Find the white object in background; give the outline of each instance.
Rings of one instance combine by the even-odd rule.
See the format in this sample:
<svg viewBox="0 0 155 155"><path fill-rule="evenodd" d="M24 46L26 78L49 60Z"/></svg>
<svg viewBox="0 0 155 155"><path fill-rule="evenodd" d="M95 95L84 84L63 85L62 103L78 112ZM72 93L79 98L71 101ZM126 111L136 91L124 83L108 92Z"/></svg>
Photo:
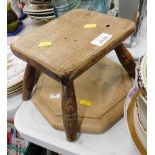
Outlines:
<svg viewBox="0 0 155 155"><path fill-rule="evenodd" d="M140 0L119 0L119 14L118 12L119 16L119 17L124 18L131 20L132 20L134 15L138 9L139 3Z"/></svg>
<svg viewBox="0 0 155 155"><path fill-rule="evenodd" d="M16 113L14 121L15 125L15 126L23 138L27 140L36 144L64 155L138 155L137 151L136 150L133 146L130 138L125 126L124 119L121 120L117 123L110 129L104 133L102 134L91 134L81 133L76 142L68 142L65 137L65 132L60 131L55 129L51 126L49 124L42 116L30 100L26 102L23 102L22 104Z"/></svg>
<svg viewBox="0 0 155 155"><path fill-rule="evenodd" d="M21 93L17 93L8 97L7 98L7 120L12 121L14 120L14 116L18 108L19 108L23 101L22 100L22 94Z"/></svg>
<svg viewBox="0 0 155 155"><path fill-rule="evenodd" d="M135 130L142 144L147 151L147 136L145 132L143 130L139 121L140 121L138 115L137 114L136 107L134 110L134 122Z"/></svg>
<svg viewBox="0 0 155 155"><path fill-rule="evenodd" d="M27 63L22 60L16 57L12 52L10 48L10 46L8 46L7 53L7 88L11 87L17 84L23 80L23 77L26 65L26 64Z"/></svg>
<svg viewBox="0 0 155 155"><path fill-rule="evenodd" d="M54 10L51 6L51 8L46 8L46 7L45 5L45 9L40 9L40 10L36 8L34 8L34 5L29 3L26 3L23 9L24 12L29 13L37 13L48 12L52 12Z"/></svg>
<svg viewBox="0 0 155 155"><path fill-rule="evenodd" d="M146 154L147 150L147 130L145 130L144 126L144 124L146 128L147 112L147 107L146 100L143 100L140 98L141 90L140 92L141 88L139 86L139 64L137 63L135 70L135 76L134 85L133 87L128 94L125 101L124 110L124 115L126 124L128 128L129 133L133 142L139 151L141 153L142 153ZM137 101L137 97L139 98L138 100ZM142 123L143 121L143 125Z"/></svg>
<svg viewBox="0 0 155 155"><path fill-rule="evenodd" d="M17 15L19 18L20 12L20 11L18 7L19 1L17 0L10 0L11 4L11 8L13 9L13 12L14 10Z"/></svg>

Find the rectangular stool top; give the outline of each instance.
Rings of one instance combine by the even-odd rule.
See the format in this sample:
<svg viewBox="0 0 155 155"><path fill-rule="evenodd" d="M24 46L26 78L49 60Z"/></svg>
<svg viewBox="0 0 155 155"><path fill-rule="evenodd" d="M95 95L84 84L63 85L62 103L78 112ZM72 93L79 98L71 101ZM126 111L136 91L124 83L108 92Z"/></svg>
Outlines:
<svg viewBox="0 0 155 155"><path fill-rule="evenodd" d="M135 31L135 26L134 22L128 20L101 14L96 12L81 9L77 9L71 11L60 17L50 22L31 32L26 35L21 37L10 45L12 50L15 55L49 75L53 77L57 80L62 80L66 79L68 80L72 80L82 73L98 61L109 52L117 46L128 37ZM51 46L42 47L38 47L39 43L51 42ZM96 27L91 28L92 25L88 25L88 28L84 28L85 24L96 24Z"/></svg>

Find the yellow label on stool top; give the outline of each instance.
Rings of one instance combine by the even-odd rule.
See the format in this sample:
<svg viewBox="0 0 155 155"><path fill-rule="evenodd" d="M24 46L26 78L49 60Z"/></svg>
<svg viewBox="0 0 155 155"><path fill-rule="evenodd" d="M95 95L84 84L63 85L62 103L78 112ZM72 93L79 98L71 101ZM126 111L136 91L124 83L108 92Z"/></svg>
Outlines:
<svg viewBox="0 0 155 155"><path fill-rule="evenodd" d="M91 106L92 102L91 102L87 100L81 99L80 101L80 105L87 106Z"/></svg>
<svg viewBox="0 0 155 155"><path fill-rule="evenodd" d="M85 24L83 28L91 29L92 28L96 28L96 24Z"/></svg>
<svg viewBox="0 0 155 155"><path fill-rule="evenodd" d="M38 45L38 47L45 47L53 45L52 44L52 42L51 41L47 41L45 42L40 42Z"/></svg>

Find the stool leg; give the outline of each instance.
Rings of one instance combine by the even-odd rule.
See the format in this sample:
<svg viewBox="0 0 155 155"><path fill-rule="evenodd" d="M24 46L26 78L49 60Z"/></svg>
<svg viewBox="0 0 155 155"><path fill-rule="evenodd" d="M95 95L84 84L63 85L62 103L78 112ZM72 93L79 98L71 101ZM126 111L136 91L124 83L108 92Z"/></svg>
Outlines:
<svg viewBox="0 0 155 155"><path fill-rule="evenodd" d="M77 111L77 106L75 93L74 86L73 82L70 83L66 85L62 85L62 113L64 126L66 134L66 137L68 141L72 141L76 140L78 128L78 124Z"/></svg>
<svg viewBox="0 0 155 155"><path fill-rule="evenodd" d="M26 69L24 75L23 84L22 97L24 101L29 100L31 97L31 93L33 89L35 81L35 77L36 69L32 66L28 64L27 63Z"/></svg>
<svg viewBox="0 0 155 155"><path fill-rule="evenodd" d="M136 65L131 54L130 53L123 44L122 42L120 45L115 48L115 51L119 60L123 66L132 78L135 78L135 67Z"/></svg>

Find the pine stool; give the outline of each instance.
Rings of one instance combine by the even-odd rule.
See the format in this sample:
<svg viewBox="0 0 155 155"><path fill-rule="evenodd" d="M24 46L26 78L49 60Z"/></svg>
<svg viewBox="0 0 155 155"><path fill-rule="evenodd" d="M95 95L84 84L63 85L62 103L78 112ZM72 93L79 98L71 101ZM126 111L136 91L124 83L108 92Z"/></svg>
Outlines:
<svg viewBox="0 0 155 155"><path fill-rule="evenodd" d="M55 20L50 22L30 33L22 37L10 45L14 54L18 57L27 62L27 66L25 72L23 82L23 93L22 91L23 100L29 100L31 97L31 93L34 86L35 74L36 71L39 70L62 84L62 108L63 122L66 134L67 140L69 141L73 141L76 139L78 130L78 119L76 97L74 87L74 81L77 77L88 69L102 58L107 54L114 49L116 52L118 58L123 66L131 77L135 78L135 64L131 55L125 47L122 42L128 37L135 31L135 24L131 21L124 19L114 17L90 11L81 9L77 9L69 12ZM46 41L53 43L49 46L43 45L45 47L39 47L38 45L43 42L48 42ZM88 24L97 24L95 25L90 25Z"/></svg>

